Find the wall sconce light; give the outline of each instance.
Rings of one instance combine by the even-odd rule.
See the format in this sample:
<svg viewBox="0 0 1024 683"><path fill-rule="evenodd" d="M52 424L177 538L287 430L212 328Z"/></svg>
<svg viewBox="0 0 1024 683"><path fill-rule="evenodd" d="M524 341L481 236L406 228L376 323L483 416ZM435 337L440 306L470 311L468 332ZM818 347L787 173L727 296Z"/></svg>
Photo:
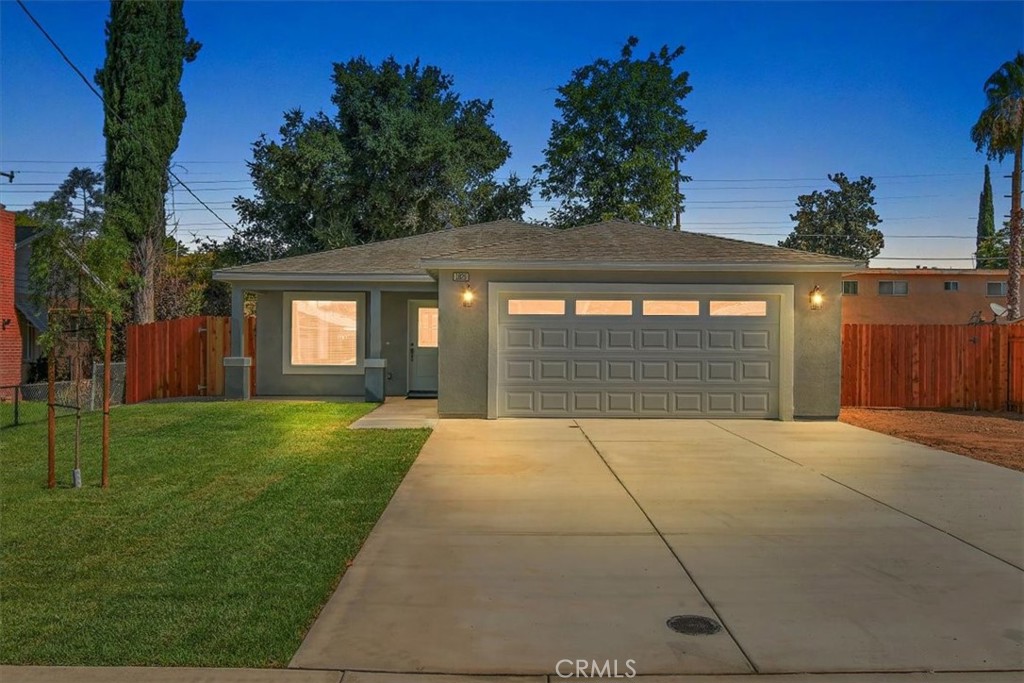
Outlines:
<svg viewBox="0 0 1024 683"><path fill-rule="evenodd" d="M475 294L471 286L466 285L462 292L462 305L465 307L471 307L475 299Z"/></svg>
<svg viewBox="0 0 1024 683"><path fill-rule="evenodd" d="M810 308L813 310L821 310L824 300L823 295L819 286L815 285L809 294Z"/></svg>

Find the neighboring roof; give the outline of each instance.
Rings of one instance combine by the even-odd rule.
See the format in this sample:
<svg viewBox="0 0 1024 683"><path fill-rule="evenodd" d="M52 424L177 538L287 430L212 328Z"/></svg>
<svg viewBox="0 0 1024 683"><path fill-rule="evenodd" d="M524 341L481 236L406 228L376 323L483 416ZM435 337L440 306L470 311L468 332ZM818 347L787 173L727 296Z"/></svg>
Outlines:
<svg viewBox="0 0 1024 683"><path fill-rule="evenodd" d="M45 332L47 329L47 317L45 312L40 310L29 301L23 298L17 298L15 301L15 306L23 315L30 325L40 332Z"/></svg>
<svg viewBox="0 0 1024 683"><path fill-rule="evenodd" d="M464 249L444 255L424 258L423 265L428 268L449 267L515 267L593 269L633 269L656 270L715 268L761 269L848 270L865 267L863 262L854 260L692 232L682 232L618 220L612 220L579 227L549 232L532 239Z"/></svg>
<svg viewBox="0 0 1024 683"><path fill-rule="evenodd" d="M1007 269L974 269L922 267L918 268L867 268L848 275L895 275L908 276L912 275L935 276L962 276L1005 277L1009 274Z"/></svg>
<svg viewBox="0 0 1024 683"><path fill-rule="evenodd" d="M399 276L432 281L421 264L422 259L467 249L514 243L544 234L555 232L553 228L509 220L500 220L491 222L454 228L351 247L228 268L216 271L215 276L219 280L250 279L260 276L278 277L302 275L359 275L367 279Z"/></svg>

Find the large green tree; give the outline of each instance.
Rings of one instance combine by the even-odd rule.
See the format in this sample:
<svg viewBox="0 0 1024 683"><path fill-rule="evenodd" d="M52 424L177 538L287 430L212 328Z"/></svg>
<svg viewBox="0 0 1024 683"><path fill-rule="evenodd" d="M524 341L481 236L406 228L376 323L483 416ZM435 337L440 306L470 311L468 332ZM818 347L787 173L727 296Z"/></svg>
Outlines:
<svg viewBox="0 0 1024 683"><path fill-rule="evenodd" d="M104 134L106 139L105 174L107 201L111 208L107 229L121 234L131 246L130 262L135 278L132 301L132 320L141 323L154 321L154 291L156 271L166 230L165 195L169 188L169 166L171 158L178 146L186 111L180 87L184 63L194 61L201 44L189 38L183 15L183 0L112 0L106 28L106 59L95 79L105 98Z"/></svg>
<svg viewBox="0 0 1024 683"><path fill-rule="evenodd" d="M828 175L828 179L837 186L799 196L797 200L797 211L789 217L797 223L787 239L779 242L779 246L860 260L867 260L878 255L884 246L884 238L881 231L874 227L883 221L874 209L875 201L872 194L876 188L872 178L863 176L853 182L842 172Z"/></svg>
<svg viewBox="0 0 1024 683"><path fill-rule="evenodd" d="M978 151L985 151L989 159L1002 161L1008 154L1013 156L1013 168L1011 176L1011 208L1009 230L1007 299L1008 316L1012 319L1021 317L1020 287L1022 252L1024 240L1024 210L1021 205L1022 179L1022 158L1024 154L1024 53L1018 52L1015 59L1006 62L986 80L984 87L986 105L970 133Z"/></svg>
<svg viewBox="0 0 1024 683"><path fill-rule="evenodd" d="M979 197L979 205L976 232L976 247L980 250L983 244L995 234L995 219L993 197L989 167L987 163L984 168L984 176L983 187ZM978 263L977 268L986 267Z"/></svg>
<svg viewBox="0 0 1024 683"><path fill-rule="evenodd" d="M243 262L304 253L432 231L469 222L500 218L521 218L530 200L530 186L514 176L502 183L493 175L509 159L510 147L491 127L492 102L475 99L463 101L453 88L453 78L434 66L401 65L392 57L375 66L362 57L334 65L332 102L338 110L332 117L322 112L307 116L297 109L286 113L276 141L262 135L253 145L250 169L256 197L235 199L242 227L224 246L236 261Z"/></svg>
<svg viewBox="0 0 1024 683"><path fill-rule="evenodd" d="M639 39L630 36L618 60L600 59L574 71L569 82L559 88L555 104L562 118L553 121L543 164L539 166L541 197L557 202L549 214L552 223L564 227L616 217L663 226L670 225L684 205L679 183L690 179L680 174L677 166L706 139L707 132L689 124L683 102L691 90L688 71L676 71L675 64L685 49L664 47L642 59L633 55Z"/></svg>

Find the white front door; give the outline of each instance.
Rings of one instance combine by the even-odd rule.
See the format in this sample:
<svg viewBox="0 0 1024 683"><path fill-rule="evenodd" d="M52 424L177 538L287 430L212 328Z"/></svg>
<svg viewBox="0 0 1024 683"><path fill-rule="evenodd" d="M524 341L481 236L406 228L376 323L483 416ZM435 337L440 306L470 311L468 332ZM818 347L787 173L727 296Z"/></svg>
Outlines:
<svg viewBox="0 0 1024 683"><path fill-rule="evenodd" d="M437 300L411 300L409 304L408 319L409 341L408 358L409 363L408 378L408 393L436 394L438 387L438 314Z"/></svg>

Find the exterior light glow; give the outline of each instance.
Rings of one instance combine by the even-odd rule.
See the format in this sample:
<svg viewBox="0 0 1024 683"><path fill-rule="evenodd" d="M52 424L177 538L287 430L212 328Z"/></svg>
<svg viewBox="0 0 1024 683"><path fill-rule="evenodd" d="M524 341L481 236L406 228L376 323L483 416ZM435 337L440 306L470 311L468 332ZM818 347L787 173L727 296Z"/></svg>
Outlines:
<svg viewBox="0 0 1024 683"><path fill-rule="evenodd" d="M462 303L464 307L470 307L474 303L475 295L471 287L467 285L462 293Z"/></svg>
<svg viewBox="0 0 1024 683"><path fill-rule="evenodd" d="M824 298L819 286L816 285L811 291L809 296L810 300L810 308L813 310L819 310L823 307Z"/></svg>

